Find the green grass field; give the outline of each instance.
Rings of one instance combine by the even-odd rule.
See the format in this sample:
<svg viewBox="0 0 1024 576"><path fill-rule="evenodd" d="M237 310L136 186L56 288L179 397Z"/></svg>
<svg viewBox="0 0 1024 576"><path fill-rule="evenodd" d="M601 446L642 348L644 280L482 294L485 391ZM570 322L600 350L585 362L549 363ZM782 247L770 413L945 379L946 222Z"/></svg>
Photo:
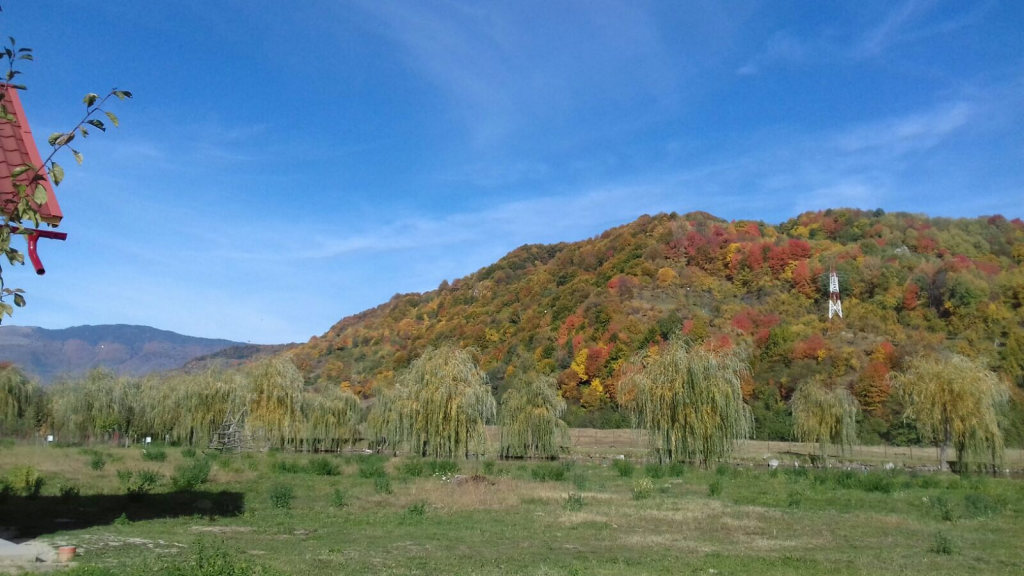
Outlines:
<svg viewBox="0 0 1024 576"><path fill-rule="evenodd" d="M143 460L141 449L101 448L94 450L17 445L0 448L0 476L29 465L47 480L38 498L9 494L0 506L0 525L54 544L77 544L80 563L67 574L303 574L930 574L1019 574L1024 572L1024 482L1003 478L785 468L779 471L728 466L709 471L635 464L633 471L615 461L579 463L460 462L458 483L443 463L357 454L316 457L285 453L214 457L208 482L194 491L173 491L170 479L177 467L204 457L186 458L178 448L167 448L165 461ZM125 495L117 470L156 470L162 477L152 493L134 499Z"/></svg>

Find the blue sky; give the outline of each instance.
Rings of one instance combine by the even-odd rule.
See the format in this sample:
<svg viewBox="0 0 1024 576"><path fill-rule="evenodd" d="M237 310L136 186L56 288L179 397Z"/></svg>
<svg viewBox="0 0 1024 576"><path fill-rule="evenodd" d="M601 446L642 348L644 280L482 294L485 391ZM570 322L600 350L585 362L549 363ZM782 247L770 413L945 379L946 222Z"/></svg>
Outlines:
<svg viewBox="0 0 1024 576"><path fill-rule="evenodd" d="M904 210L945 216L1024 215L1024 2L901 2L464 2L72 2L4 3L2 31L35 50L36 61L25 65L23 102L43 149L46 135L77 122L82 94L117 86L134 91L135 100L115 107L123 127L83 143L84 167L64 158L69 173L59 191L69 241L40 247L49 274L37 279L27 267L8 272L8 282L28 289L29 303L9 323L50 327L105 323L145 324L189 334L265 343L306 340L345 316L387 301L395 293L428 290L485 266L521 244L583 239L648 212L706 210L722 217L782 221L806 210L842 206Z"/></svg>

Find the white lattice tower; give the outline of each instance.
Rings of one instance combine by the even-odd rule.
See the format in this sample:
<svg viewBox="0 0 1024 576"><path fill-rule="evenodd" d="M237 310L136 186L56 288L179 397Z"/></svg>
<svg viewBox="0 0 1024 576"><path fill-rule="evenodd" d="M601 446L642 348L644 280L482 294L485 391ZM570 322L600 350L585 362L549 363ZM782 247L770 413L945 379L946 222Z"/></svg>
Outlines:
<svg viewBox="0 0 1024 576"><path fill-rule="evenodd" d="M828 316L830 320L837 314L841 319L843 316L839 290L839 279L834 269L830 270L829 283L829 307Z"/></svg>

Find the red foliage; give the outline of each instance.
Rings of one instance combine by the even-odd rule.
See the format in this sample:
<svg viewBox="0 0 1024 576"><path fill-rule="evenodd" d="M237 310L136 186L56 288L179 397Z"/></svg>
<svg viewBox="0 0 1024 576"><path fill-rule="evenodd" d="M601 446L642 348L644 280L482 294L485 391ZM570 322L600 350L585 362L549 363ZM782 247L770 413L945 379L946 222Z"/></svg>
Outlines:
<svg viewBox="0 0 1024 576"><path fill-rule="evenodd" d="M611 349L610 345L606 346L596 346L589 348L585 365L586 372L588 376L592 377L599 374L601 369L607 360Z"/></svg>
<svg viewBox="0 0 1024 576"><path fill-rule="evenodd" d="M772 246L769 251L768 256L768 264L773 273L777 275L783 272L791 260L791 256L787 247L783 246Z"/></svg>
<svg viewBox="0 0 1024 576"><path fill-rule="evenodd" d="M795 290L806 297L813 298L815 291L814 283L812 277L809 265L807 260L800 260L793 269L792 279Z"/></svg>
<svg viewBox="0 0 1024 576"><path fill-rule="evenodd" d="M826 340L819 334L815 334L797 343L793 347L790 357L794 360L808 359L819 360L819 353L827 350L828 344Z"/></svg>
<svg viewBox="0 0 1024 576"><path fill-rule="evenodd" d="M790 239L786 244L789 254L795 259L808 259L811 255L811 244L805 240L799 239Z"/></svg>
<svg viewBox="0 0 1024 576"><path fill-rule="evenodd" d="M730 337L725 334L720 334L712 338L708 338L703 344L703 348L712 351L730 350L733 346L733 343Z"/></svg>
<svg viewBox="0 0 1024 576"><path fill-rule="evenodd" d="M572 338L572 348L574 352L578 350L582 347L583 343L584 335L582 334L578 334Z"/></svg>
<svg viewBox="0 0 1024 576"><path fill-rule="evenodd" d="M687 319L683 321L682 329L682 334L687 335L693 330L694 323L692 319Z"/></svg>
<svg viewBox="0 0 1024 576"><path fill-rule="evenodd" d="M767 343L770 336L770 329L766 328L757 331L754 337L756 343L759 347L763 347Z"/></svg>
<svg viewBox="0 0 1024 576"><path fill-rule="evenodd" d="M746 259L747 266L753 271L759 271L763 266L763 253L761 244L755 243L750 246Z"/></svg>
<svg viewBox="0 0 1024 576"><path fill-rule="evenodd" d="M585 321L583 317L577 314L573 314L566 318L562 325L559 329L557 341L559 346L563 346L567 341L569 336L575 332Z"/></svg>
<svg viewBox="0 0 1024 576"><path fill-rule="evenodd" d="M748 308L736 314L732 321L732 326L741 332L748 333L755 328L769 330L778 324L781 320L778 315L770 313L765 313L753 308Z"/></svg>
<svg viewBox="0 0 1024 576"><path fill-rule="evenodd" d="M918 306L920 289L915 283L910 283L905 286L903 301L903 308L906 310L914 310Z"/></svg>

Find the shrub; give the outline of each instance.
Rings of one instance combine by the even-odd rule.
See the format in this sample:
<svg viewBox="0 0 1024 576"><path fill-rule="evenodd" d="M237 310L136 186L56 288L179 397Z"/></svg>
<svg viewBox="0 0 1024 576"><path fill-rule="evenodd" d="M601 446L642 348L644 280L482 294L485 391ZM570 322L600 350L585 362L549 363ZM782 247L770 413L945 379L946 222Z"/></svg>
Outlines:
<svg viewBox="0 0 1024 576"><path fill-rule="evenodd" d="M582 494L573 493L569 493L564 504L565 509L573 512L581 510L584 505L584 500Z"/></svg>
<svg viewBox="0 0 1024 576"><path fill-rule="evenodd" d="M931 506L937 511L940 518L944 521L949 522L953 522L957 520L958 514L956 509L951 501L942 495L934 497L931 501Z"/></svg>
<svg viewBox="0 0 1024 576"><path fill-rule="evenodd" d="M886 494L891 494L895 488L895 483L891 475L882 473L869 473L860 478L859 487L866 492L870 492Z"/></svg>
<svg viewBox="0 0 1024 576"><path fill-rule="evenodd" d="M721 495L724 487L722 480L719 478L717 478L708 484L708 490L709 496L714 497Z"/></svg>
<svg viewBox="0 0 1024 576"><path fill-rule="evenodd" d="M548 463L542 463L534 466L531 470L531 475L534 480L541 481L564 481L567 471L567 467L558 464Z"/></svg>
<svg viewBox="0 0 1024 576"><path fill-rule="evenodd" d="M644 468L644 472L647 477L654 479L659 479L664 477L666 473L665 467L659 464L655 463L648 463Z"/></svg>
<svg viewBox="0 0 1024 576"><path fill-rule="evenodd" d="M684 476L687 470L687 464L680 462L672 462L668 467L667 472L669 476L676 477L680 477Z"/></svg>
<svg viewBox="0 0 1024 576"><path fill-rule="evenodd" d="M914 475L912 478L916 486L923 489L932 489L939 488L943 482L934 474L925 473L925 474Z"/></svg>
<svg viewBox="0 0 1024 576"><path fill-rule="evenodd" d="M362 478L374 478L387 475L382 463L375 461L371 461L369 462L360 463L358 475Z"/></svg>
<svg viewBox="0 0 1024 576"><path fill-rule="evenodd" d="M589 484L589 480L585 472L578 470L571 473L570 480L576 489L581 490L585 490Z"/></svg>
<svg viewBox="0 0 1024 576"><path fill-rule="evenodd" d="M716 466L715 475L719 477L724 477L730 474L733 469L733 467L725 463L721 463Z"/></svg>
<svg viewBox="0 0 1024 576"><path fill-rule="evenodd" d="M204 458L191 460L176 467L174 473L171 478L171 484L174 490L179 491L186 491L195 490L200 486L208 481L212 466L210 461Z"/></svg>
<svg viewBox="0 0 1024 576"><path fill-rule="evenodd" d="M283 459L276 459L271 462L271 471L278 473L285 473L294 474L301 473L305 470L299 463L291 460Z"/></svg>
<svg viewBox="0 0 1024 576"><path fill-rule="evenodd" d="M456 475L459 471L459 465L457 462L450 460L430 460L427 464L432 476L451 476Z"/></svg>
<svg viewBox="0 0 1024 576"><path fill-rule="evenodd" d="M307 465L307 469L310 474L322 476L334 476L339 474L338 466L332 460L327 457L318 457L310 459Z"/></svg>
<svg viewBox="0 0 1024 576"><path fill-rule="evenodd" d="M136 471L125 469L117 471L117 476L122 486L129 498L133 500L140 499L151 492L154 487L159 483L161 478L160 474L152 470L142 469Z"/></svg>
<svg viewBox="0 0 1024 576"><path fill-rule="evenodd" d="M0 477L0 504L4 503L14 492L14 488L10 480L5 477Z"/></svg>
<svg viewBox="0 0 1024 576"><path fill-rule="evenodd" d="M181 449L181 454L183 458L195 458L196 454L195 448L191 447L185 447Z"/></svg>
<svg viewBox="0 0 1024 576"><path fill-rule="evenodd" d="M422 460L418 459L408 459L403 462L400 468L402 474L409 477L422 477L426 468Z"/></svg>
<svg viewBox="0 0 1024 576"><path fill-rule="evenodd" d="M142 459L145 461L162 462L166 460L167 456L166 451L162 448L152 447L142 449Z"/></svg>
<svg viewBox="0 0 1024 576"><path fill-rule="evenodd" d="M278 484L272 487L269 492L269 498L271 503L275 508L282 509L289 509L294 498L294 491L291 486Z"/></svg>
<svg viewBox="0 0 1024 576"><path fill-rule="evenodd" d="M644 500L649 498L653 495L654 486L651 479L646 477L635 480L632 485L632 496L633 500Z"/></svg>
<svg viewBox="0 0 1024 576"><path fill-rule="evenodd" d="M791 489L787 494L787 506L793 508L799 507L803 501L804 495L800 490Z"/></svg>
<svg viewBox="0 0 1024 576"><path fill-rule="evenodd" d="M40 475L36 469L30 466L22 466L12 470L9 474L10 485L14 491L24 497L32 499L38 497L45 483L45 479Z"/></svg>
<svg viewBox="0 0 1024 576"><path fill-rule="evenodd" d="M407 508L406 513L408 516L415 517L421 517L425 516L426 510L426 502L419 502L411 505Z"/></svg>
<svg viewBox="0 0 1024 576"><path fill-rule="evenodd" d="M238 556L226 547L223 543L211 542L204 539L197 539L189 547L188 554L184 557L177 557L172 560L167 560L165 566L158 566L154 573L166 574L170 576L272 576L278 573L261 565L253 563L247 559Z"/></svg>
<svg viewBox="0 0 1024 576"><path fill-rule="evenodd" d="M374 477L374 488L376 493L388 495L393 493L392 485L389 477L385 474Z"/></svg>
<svg viewBox="0 0 1024 576"><path fill-rule="evenodd" d="M57 489L60 499L67 501L77 498L80 494L80 488L75 484L68 482L61 482L57 484Z"/></svg>
<svg viewBox="0 0 1024 576"><path fill-rule="evenodd" d="M951 555L955 553L955 548L950 538L941 532L937 532L934 537L932 546L930 549L931 552L942 555Z"/></svg>
<svg viewBox="0 0 1024 576"><path fill-rule="evenodd" d="M493 460L485 460L482 465L482 470L483 474L487 475L491 475L494 473L496 466L496 462Z"/></svg>
<svg viewBox="0 0 1024 576"><path fill-rule="evenodd" d="M105 466L107 461L103 454L96 452L92 456L89 462L89 466L92 470L99 471L103 470Z"/></svg>
<svg viewBox="0 0 1024 576"><path fill-rule="evenodd" d="M635 466L630 461L623 459L613 461L613 467L620 477L631 477L635 471Z"/></svg>
<svg viewBox="0 0 1024 576"><path fill-rule="evenodd" d="M987 494L979 492L970 492L964 495L964 504L967 515L977 518L980 517L986 517L994 515L1001 511L1002 505Z"/></svg>
<svg viewBox="0 0 1024 576"><path fill-rule="evenodd" d="M332 505L337 508L343 508L347 507L348 503L348 497L347 492L340 488L336 488L333 492L332 497Z"/></svg>
<svg viewBox="0 0 1024 576"><path fill-rule="evenodd" d="M118 526L127 526L131 524L131 522L126 515L126 513L123 513L113 521L113 525Z"/></svg>

